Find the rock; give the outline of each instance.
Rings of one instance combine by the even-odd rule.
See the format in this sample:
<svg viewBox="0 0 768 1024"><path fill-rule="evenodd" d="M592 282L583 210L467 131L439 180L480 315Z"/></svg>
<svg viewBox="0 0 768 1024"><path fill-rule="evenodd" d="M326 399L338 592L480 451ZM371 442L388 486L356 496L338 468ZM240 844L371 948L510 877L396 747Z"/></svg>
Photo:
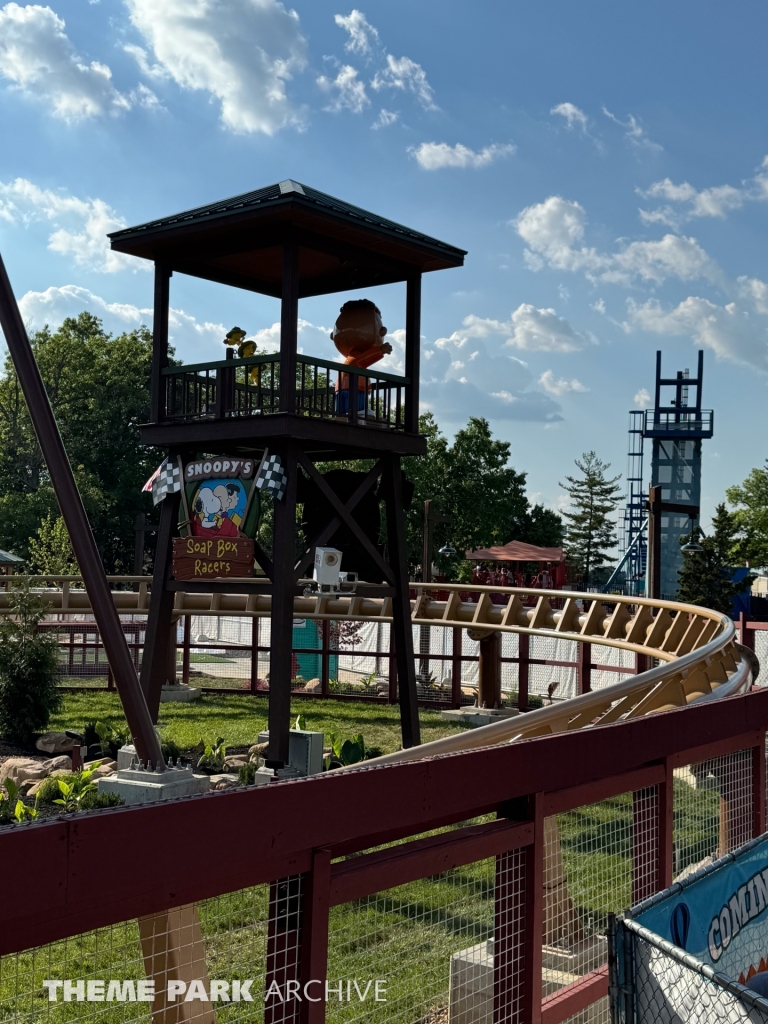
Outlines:
<svg viewBox="0 0 768 1024"><path fill-rule="evenodd" d="M320 693L322 690L322 684L320 678L313 678L306 683L304 687L304 692L315 693Z"/></svg>
<svg viewBox="0 0 768 1024"><path fill-rule="evenodd" d="M29 780L36 781L46 778L48 773L43 767L43 762L21 757L12 757L6 759L0 767L0 786L9 778L19 785L23 782Z"/></svg>
<svg viewBox="0 0 768 1024"><path fill-rule="evenodd" d="M261 743L258 743L251 746L248 751L249 757L252 761L256 757L265 757L268 750L268 742Z"/></svg>
<svg viewBox="0 0 768 1024"><path fill-rule="evenodd" d="M210 776L210 788L215 791L233 788L239 786L239 779L237 774L227 773L218 774Z"/></svg>
<svg viewBox="0 0 768 1024"><path fill-rule="evenodd" d="M117 765L116 761L106 759L98 767L93 770L93 778L99 778L106 777L113 774L117 771Z"/></svg>
<svg viewBox="0 0 768 1024"><path fill-rule="evenodd" d="M42 767L49 773L59 770L64 770L68 773L72 771L72 761L71 757L64 755L60 755L41 763Z"/></svg>
<svg viewBox="0 0 768 1024"><path fill-rule="evenodd" d="M50 732L40 736L37 740L35 745L38 750L54 755L66 753L72 750L75 745L75 740L68 737L62 732Z"/></svg>
<svg viewBox="0 0 768 1024"><path fill-rule="evenodd" d="M239 767L248 762L249 756L247 753L243 754L229 755L225 757L224 764L224 768L230 771L234 769L236 771Z"/></svg>

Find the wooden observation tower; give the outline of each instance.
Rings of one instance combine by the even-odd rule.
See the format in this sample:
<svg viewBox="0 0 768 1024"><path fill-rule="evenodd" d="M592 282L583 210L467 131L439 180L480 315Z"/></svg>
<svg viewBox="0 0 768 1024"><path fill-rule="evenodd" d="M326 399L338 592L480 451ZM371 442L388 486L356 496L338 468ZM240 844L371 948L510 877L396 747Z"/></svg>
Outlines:
<svg viewBox="0 0 768 1024"><path fill-rule="evenodd" d="M154 318L150 421L141 427L141 442L167 449L172 460L235 455L260 461L265 451L279 457L285 477L283 498L274 502L273 548L268 554L255 544L256 561L266 575L201 581L172 578L172 541L178 530L180 493L167 496L162 506L141 683L155 721L162 687L168 676L175 591L271 594L272 638L269 699L269 766L279 768L288 761L292 669L291 646L294 595L301 594L316 549L348 532L366 554L371 579L358 582L358 595L390 598L404 747L420 742L406 559L401 457L425 454L425 441L418 432L421 274L463 265L464 251L289 180L246 194L111 234L112 249L155 262ZM169 282L175 272L281 298L280 353L218 360L196 365L168 365ZM297 353L298 307L302 297L351 291L396 282L406 282L404 377ZM376 460L352 494L339 497L315 466L316 461ZM310 537L300 536L296 521L297 487L308 481L321 493L329 520ZM385 505L386 545L367 535L352 513L370 495Z"/></svg>

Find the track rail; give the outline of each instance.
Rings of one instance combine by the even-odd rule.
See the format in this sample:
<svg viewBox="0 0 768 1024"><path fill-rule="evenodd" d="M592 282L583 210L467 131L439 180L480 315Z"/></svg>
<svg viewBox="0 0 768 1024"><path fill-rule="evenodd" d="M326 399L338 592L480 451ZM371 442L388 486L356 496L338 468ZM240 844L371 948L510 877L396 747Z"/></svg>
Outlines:
<svg viewBox="0 0 768 1024"><path fill-rule="evenodd" d="M728 616L700 607L673 602L615 595L452 584L411 584L417 595L411 602L412 625L467 629L476 640L497 630L607 646L643 654L659 662L655 667L621 682L521 715L366 762L366 766L397 762L614 722L707 700L717 699L747 690L754 679L751 664L737 644L735 626ZM366 597L364 585L355 596L295 596L293 613L300 618L387 622L391 617L391 597ZM269 594L177 592L174 609L177 615L270 616L271 600ZM34 577L52 613L81 616L92 610L80 577ZM147 614L152 581L148 577L109 577L119 614ZM7 592L0 591L0 615L10 612ZM492 596L502 596L504 603L494 603ZM478 599L465 600L468 591ZM436 592L448 595L437 600Z"/></svg>

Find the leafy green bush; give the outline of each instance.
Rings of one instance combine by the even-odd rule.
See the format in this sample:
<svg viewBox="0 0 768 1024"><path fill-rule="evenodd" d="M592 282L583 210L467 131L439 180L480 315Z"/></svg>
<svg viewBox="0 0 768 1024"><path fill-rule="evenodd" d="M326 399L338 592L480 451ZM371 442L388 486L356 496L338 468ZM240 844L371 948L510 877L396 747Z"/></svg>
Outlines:
<svg viewBox="0 0 768 1024"><path fill-rule="evenodd" d="M90 790L83 795L80 804L80 810L87 810L100 809L122 805L126 802L119 794L108 792L98 792L94 790Z"/></svg>
<svg viewBox="0 0 768 1024"><path fill-rule="evenodd" d="M26 820L32 820L38 818L37 799L33 808L25 804L19 794L19 787L13 779L6 778L3 786L0 790L0 824L7 824L11 822L22 822Z"/></svg>
<svg viewBox="0 0 768 1024"><path fill-rule="evenodd" d="M366 758L365 743L361 733L349 739L344 739L332 732L328 734L328 742L332 752L331 757L326 759L326 768L334 768L358 763Z"/></svg>
<svg viewBox="0 0 768 1024"><path fill-rule="evenodd" d="M37 798L39 803L48 805L52 804L62 795L58 785L58 778L67 778L68 776L50 776L44 779L37 792Z"/></svg>
<svg viewBox="0 0 768 1024"><path fill-rule="evenodd" d="M60 798L53 800L54 804L62 806L65 812L75 812L83 809L83 800L91 794L96 795L98 786L92 780L94 772L100 762L94 762L89 769L75 772L65 777L57 777L56 781L60 792Z"/></svg>
<svg viewBox="0 0 768 1024"><path fill-rule="evenodd" d="M87 722L83 730L84 743L89 749L94 746L98 747L103 758L108 758L116 761L118 751L128 740L128 732L117 729L101 721Z"/></svg>
<svg viewBox="0 0 768 1024"><path fill-rule="evenodd" d="M226 755L226 745L223 737L218 737L214 744L207 744L201 739L200 743L196 749L201 755L197 767L206 769L212 772L221 772L224 767L224 762Z"/></svg>
<svg viewBox="0 0 768 1024"><path fill-rule="evenodd" d="M10 741L23 745L31 744L36 733L46 730L50 716L61 706L62 695L57 686L59 675L57 640L53 634L37 632L37 628L46 611L43 601L31 591L28 579L12 583L9 593L9 602L13 614L0 622L0 734Z"/></svg>
<svg viewBox="0 0 768 1024"><path fill-rule="evenodd" d="M248 762L238 767L238 778L240 783L246 786L254 784L257 770L257 765L253 762Z"/></svg>

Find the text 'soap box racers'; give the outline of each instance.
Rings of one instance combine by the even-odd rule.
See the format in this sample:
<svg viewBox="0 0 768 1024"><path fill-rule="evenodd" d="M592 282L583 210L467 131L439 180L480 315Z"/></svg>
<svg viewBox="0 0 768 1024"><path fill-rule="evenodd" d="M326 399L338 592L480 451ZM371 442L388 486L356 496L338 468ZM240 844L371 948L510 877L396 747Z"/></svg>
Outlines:
<svg viewBox="0 0 768 1024"><path fill-rule="evenodd" d="M188 462L182 469L183 477L180 530L183 535L173 540L172 575L177 580L210 579L220 577L251 577L254 572L254 543L252 538L258 524L259 514L258 492L254 485L256 467L252 458L221 457Z"/></svg>

